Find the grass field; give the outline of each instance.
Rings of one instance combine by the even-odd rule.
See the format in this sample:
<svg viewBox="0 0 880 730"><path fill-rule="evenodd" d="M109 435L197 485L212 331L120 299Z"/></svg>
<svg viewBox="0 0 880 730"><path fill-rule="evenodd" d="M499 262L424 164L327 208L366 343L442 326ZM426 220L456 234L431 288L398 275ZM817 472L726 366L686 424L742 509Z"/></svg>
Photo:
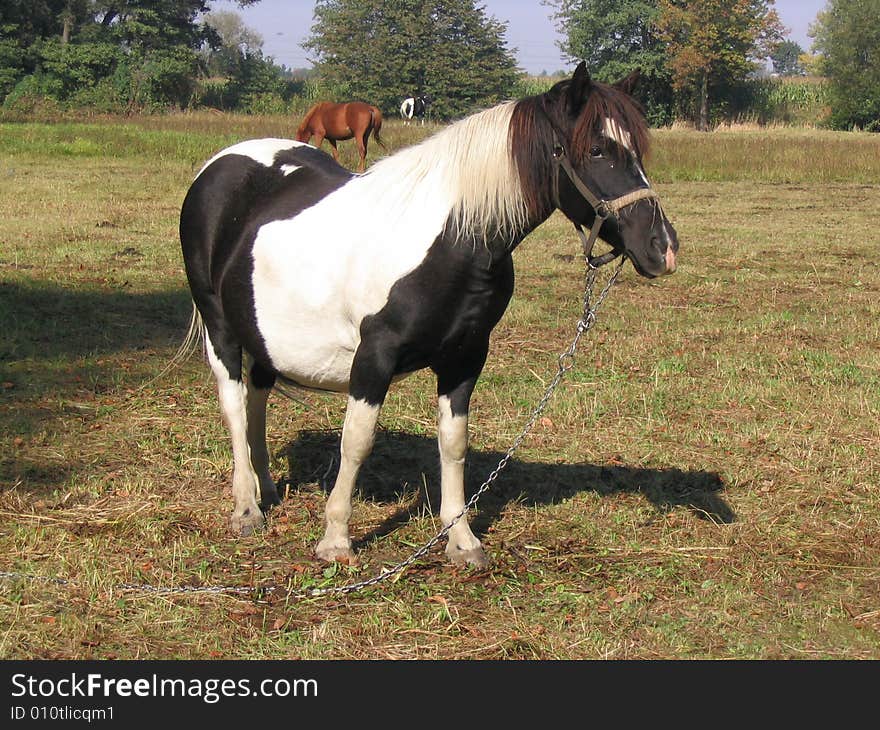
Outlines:
<svg viewBox="0 0 880 730"><path fill-rule="evenodd" d="M176 233L179 204L194 173L221 146L250 136L290 136L290 120L184 115L131 120L0 124L0 439L0 571L67 580L63 585L10 575L0 579L0 658L193 658L652 659L657 658L880 659L880 232L880 136L777 129L715 132L657 131L649 169L681 238L680 267L674 277L644 281L628 265L543 418L479 507L473 523L493 562L486 572L450 568L439 549L395 581L346 598L287 600L283 589L261 594L157 594L121 588L126 582L167 586L325 586L368 577L408 555L439 529L433 381L421 373L394 386L384 408L375 452L363 470L351 530L360 539L358 567L320 565L313 557L343 416L344 398L317 394L270 401L269 438L274 473L286 486L286 498L262 534L239 540L229 534L231 457L208 368L196 357L162 374L185 334L190 308ZM473 401L469 486L479 485L520 430L573 335L584 280L577 239L558 215L533 234L516 252L517 286L512 305L494 333L489 360ZM387 122L384 135L389 149L414 141L429 130ZM344 163L355 166L350 143L341 145Z"/></svg>

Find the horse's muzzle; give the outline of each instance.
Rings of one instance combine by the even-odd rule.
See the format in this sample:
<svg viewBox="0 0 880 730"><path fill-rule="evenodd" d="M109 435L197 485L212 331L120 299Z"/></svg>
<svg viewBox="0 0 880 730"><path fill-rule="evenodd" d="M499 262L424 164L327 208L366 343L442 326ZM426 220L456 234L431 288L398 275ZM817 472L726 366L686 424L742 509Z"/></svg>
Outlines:
<svg viewBox="0 0 880 730"><path fill-rule="evenodd" d="M630 252L629 257L638 272L642 275L651 278L672 274L677 270L677 240L665 231L660 235L651 236L650 241L642 256L637 256L635 252Z"/></svg>
<svg viewBox="0 0 880 730"><path fill-rule="evenodd" d="M662 255L662 261L665 266L665 270L658 273L658 275L666 275L674 273L677 268L677 253L679 245L676 231L664 216L663 216L659 235L655 234L652 238L651 243L659 253L665 251Z"/></svg>

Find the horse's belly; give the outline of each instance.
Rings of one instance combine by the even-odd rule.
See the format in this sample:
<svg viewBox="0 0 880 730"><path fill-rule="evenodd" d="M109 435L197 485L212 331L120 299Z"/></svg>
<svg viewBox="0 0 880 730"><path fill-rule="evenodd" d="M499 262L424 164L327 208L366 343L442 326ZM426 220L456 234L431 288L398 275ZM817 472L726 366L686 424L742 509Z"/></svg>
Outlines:
<svg viewBox="0 0 880 730"><path fill-rule="evenodd" d="M306 353L316 357L295 357L281 364L280 372L287 378L306 388L339 392L348 392L353 352L339 350L327 354L321 359L319 350Z"/></svg>
<svg viewBox="0 0 880 730"><path fill-rule="evenodd" d="M285 377L305 387L342 392L347 391L352 363L359 341L356 329L349 322L330 316L330 312L312 312L300 310L287 313L268 313L264 311L260 319L260 328L272 366Z"/></svg>

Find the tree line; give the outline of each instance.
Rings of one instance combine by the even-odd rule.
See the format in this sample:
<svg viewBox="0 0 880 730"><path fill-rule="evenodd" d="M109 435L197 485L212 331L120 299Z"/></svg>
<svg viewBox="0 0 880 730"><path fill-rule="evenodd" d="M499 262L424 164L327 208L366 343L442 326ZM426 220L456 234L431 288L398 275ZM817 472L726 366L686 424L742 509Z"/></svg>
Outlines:
<svg viewBox="0 0 880 730"><path fill-rule="evenodd" d="M236 12L213 11L211 0L4 0L0 5L0 98L5 108L56 106L123 112L210 107L258 112L284 112L318 98L341 100L361 98L394 113L404 94L423 92L432 96L434 117L446 120L540 88L528 83L505 40L506 24L488 15L478 0L316 0L310 36L303 45L314 61L310 72L295 74L262 53L262 38L244 26ZM747 115L767 92L755 73L771 58L778 74L800 74L808 68L829 78L829 122L838 128L880 129L880 0L830 0L811 30L817 55L812 57L788 39L770 0L542 0L561 32L561 51L571 63L584 59L596 78L611 82L639 67L644 78L637 93L653 125L686 118L703 130L717 122ZM240 8L260 0L236 0Z"/></svg>

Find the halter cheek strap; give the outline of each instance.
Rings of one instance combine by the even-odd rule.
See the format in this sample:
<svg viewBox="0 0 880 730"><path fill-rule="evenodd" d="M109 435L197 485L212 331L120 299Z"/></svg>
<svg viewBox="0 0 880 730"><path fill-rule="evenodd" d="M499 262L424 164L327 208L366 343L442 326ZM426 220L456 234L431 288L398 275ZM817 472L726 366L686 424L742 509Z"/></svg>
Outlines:
<svg viewBox="0 0 880 730"><path fill-rule="evenodd" d="M553 158L556 165L564 171L578 192L595 211L595 218L588 237L580 224L573 221L574 226L583 244L584 253L591 268L597 268L611 261L622 254L613 250L599 256L592 256L592 251L603 223L610 217L619 218L620 211L626 207L644 199L659 199L658 195L650 188L639 188L612 200L600 199L589 189L573 168L566 154L565 149L554 133ZM554 204L561 210L558 187L558 173L553 176L553 186Z"/></svg>

